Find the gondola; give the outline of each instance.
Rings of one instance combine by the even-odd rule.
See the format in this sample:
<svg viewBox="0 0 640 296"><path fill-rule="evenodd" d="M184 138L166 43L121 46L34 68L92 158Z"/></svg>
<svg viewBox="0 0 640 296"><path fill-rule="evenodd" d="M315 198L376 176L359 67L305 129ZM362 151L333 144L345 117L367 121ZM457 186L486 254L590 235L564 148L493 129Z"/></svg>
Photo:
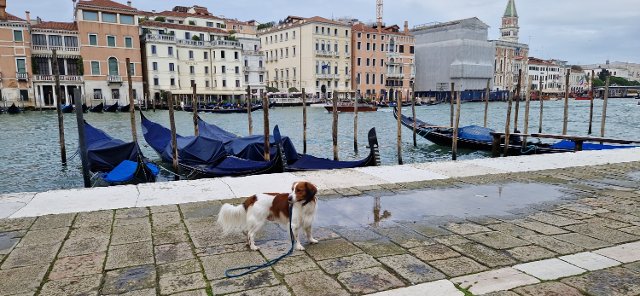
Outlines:
<svg viewBox="0 0 640 296"><path fill-rule="evenodd" d="M146 160L136 142L125 142L110 136L103 131L92 126L85 121L84 125L85 133L85 138L87 147L89 168L98 178L96 179L108 185L135 184L151 182L155 182L159 169L156 165Z"/></svg>
<svg viewBox="0 0 640 296"><path fill-rule="evenodd" d="M99 104L90 108L89 111L93 113L102 113L104 110L104 104L102 103Z"/></svg>
<svg viewBox="0 0 640 296"><path fill-rule="evenodd" d="M82 109L83 113L87 113L89 111L89 107L85 104L83 102L82 107Z"/></svg>
<svg viewBox="0 0 640 296"><path fill-rule="evenodd" d="M219 114L240 113L247 113L247 109L246 107L240 108L233 107L231 108L210 108L204 109L201 111L206 112ZM251 112L257 111L262 109L262 105L255 105L251 107ZM193 111L192 108L191 111Z"/></svg>
<svg viewBox="0 0 640 296"><path fill-rule="evenodd" d="M130 104L128 104L124 106L120 106L118 110L121 112L129 112L130 110Z"/></svg>
<svg viewBox="0 0 640 296"><path fill-rule="evenodd" d="M279 148L274 149L271 154L272 156L270 161L243 158L229 154L225 149L225 144L221 141L209 138L205 136L193 136L185 137L177 135L178 162L181 169L187 172L187 177L190 179L233 176L241 176L282 172L283 166L281 153ZM171 131L164 127L147 119L142 113L141 115L142 119L143 135L148 144L159 154L163 161L171 164L173 157L173 148L171 142Z"/></svg>
<svg viewBox="0 0 640 296"><path fill-rule="evenodd" d="M568 152L573 152L575 147L575 143L568 140L563 140L555 143L529 142L523 145L522 140L519 136L510 135L508 155L538 154ZM458 128L458 148L475 150L492 151L493 136L491 134L494 130L478 126L472 125ZM416 134L438 145L443 146L451 147L453 136L453 129L446 127L439 127L429 123L416 119ZM583 150L595 150L614 149L631 148L634 146L625 146L584 143ZM412 118L402 115L401 122L403 126L412 130L414 122ZM397 108L394 108L394 116L397 120ZM501 143L501 151L504 151L504 143Z"/></svg>
<svg viewBox="0 0 640 296"><path fill-rule="evenodd" d="M380 164L379 148L375 128L371 129L368 134L369 149L369 155L361 160L353 161L337 161L313 156L306 154L298 154L290 138L280 136L279 129L274 127L274 134L270 139L271 145L279 145L285 159L285 171L304 171L336 169L375 166ZM198 123L200 134L201 135L224 142L228 152L232 154L249 158L253 157L251 153L259 156L264 152L264 136L259 135L247 137L240 137L221 128L215 125L207 123L199 117Z"/></svg>
<svg viewBox="0 0 640 296"><path fill-rule="evenodd" d="M74 106L72 104L68 104L66 105L62 105L61 108L61 112L64 113L72 113L74 109Z"/></svg>
<svg viewBox="0 0 640 296"><path fill-rule="evenodd" d="M114 113L118 111L119 107L118 101L112 105L108 106L104 108L104 112Z"/></svg>
<svg viewBox="0 0 640 296"><path fill-rule="evenodd" d="M6 112L9 114L18 114L22 112L22 110L13 103L7 110Z"/></svg>

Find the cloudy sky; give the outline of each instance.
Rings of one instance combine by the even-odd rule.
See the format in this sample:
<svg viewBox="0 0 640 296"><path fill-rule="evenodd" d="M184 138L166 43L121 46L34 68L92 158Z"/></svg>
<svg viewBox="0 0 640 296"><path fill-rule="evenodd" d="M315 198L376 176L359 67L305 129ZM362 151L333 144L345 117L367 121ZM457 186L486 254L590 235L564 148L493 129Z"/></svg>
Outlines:
<svg viewBox="0 0 640 296"><path fill-rule="evenodd" d="M530 56L566 60L573 64L603 63L608 60L640 63L640 8L638 0L570 0L516 0L516 5L520 20L520 42L528 43L531 49ZM133 4L136 8L144 10L169 10L176 5L188 6L195 4L208 7L210 12L230 18L237 18L243 20L255 19L262 22L284 19L288 14L308 17L317 15L329 18L349 17L367 21L375 20L375 0L271 0L222 0L218 1L196 0L133 0ZM500 20L506 6L507 0L387 0L384 9L385 23L402 25L405 20L409 21L410 26L434 22L442 22L476 16L490 26L489 39L498 39ZM72 0L7 0L9 12L24 18L24 10L30 10L33 16L39 16L47 20L72 21ZM116 0L123 3L127 0Z"/></svg>

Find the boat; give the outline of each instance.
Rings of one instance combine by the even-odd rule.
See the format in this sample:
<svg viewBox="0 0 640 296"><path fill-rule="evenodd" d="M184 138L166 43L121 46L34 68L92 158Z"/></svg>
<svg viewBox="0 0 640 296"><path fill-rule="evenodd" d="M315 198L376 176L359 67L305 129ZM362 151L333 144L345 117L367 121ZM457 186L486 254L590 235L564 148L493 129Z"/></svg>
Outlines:
<svg viewBox="0 0 640 296"><path fill-rule="evenodd" d="M568 140L564 140L554 143L546 143L529 141L523 145L522 140L519 136L510 135L508 155L538 154L566 152L573 152L575 148L575 142ZM491 133L495 130L484 127L472 125L458 128L458 148L475 150L492 151L493 137ZM416 134L438 145L452 147L453 132L453 128L436 126L432 124L416 119ZM614 149L633 148L633 146L605 145L601 144L583 143L583 150L597 150ZM412 131L414 122L412 118L402 115L401 124ZM394 108L394 117L398 119L397 109ZM501 151L504 151L504 143L501 143Z"/></svg>
<svg viewBox="0 0 640 296"><path fill-rule="evenodd" d="M12 104L9 108L8 107L6 112L9 114L18 114L22 112L22 110L13 103Z"/></svg>
<svg viewBox="0 0 640 296"><path fill-rule="evenodd" d="M84 125L88 159L89 170L94 173L97 178L108 185L135 184L151 182L155 182L156 178L159 173L159 168L144 157L137 142L125 142L119 139L115 139L99 129L94 127L85 121Z"/></svg>
<svg viewBox="0 0 640 296"><path fill-rule="evenodd" d="M355 106L353 102L339 102L337 105L337 111L340 112L355 112ZM378 107L375 105L358 103L358 112L373 112L377 111ZM325 106L325 108L328 112L333 112L333 105L329 105Z"/></svg>
<svg viewBox="0 0 640 296"><path fill-rule="evenodd" d="M83 102L82 107L83 113L87 113L89 111L89 107L85 104Z"/></svg>
<svg viewBox="0 0 640 296"><path fill-rule="evenodd" d="M368 134L369 154L364 159L353 161L337 161L318 157L306 154L299 154L296 150L290 138L281 136L277 125L274 129L274 135L270 137L270 146L279 145L285 159L284 171L303 171L322 170L376 166L380 164L379 147L375 128L371 129ZM224 143L228 153L247 158L260 157L264 150L264 135L259 135L247 137L240 137L221 128L213 124L207 123L199 117L198 124L200 134L210 138L216 139Z"/></svg>
<svg viewBox="0 0 640 296"><path fill-rule="evenodd" d="M104 112L106 112L113 113L118 111L119 107L118 101L112 105L108 106L104 108Z"/></svg>
<svg viewBox="0 0 640 296"><path fill-rule="evenodd" d="M268 162L261 159L251 159L243 158L227 153L224 142L201 135L197 136L184 136L176 135L177 139L178 162L181 169L187 172L188 179L234 176L241 176L282 172L283 166L281 155L277 146ZM149 120L141 113L144 139L160 156L164 162L171 163L173 159L173 147L171 143L171 130ZM251 150L256 147L246 147Z"/></svg>
<svg viewBox="0 0 640 296"><path fill-rule="evenodd" d="M61 112L64 113L72 113L74 110L74 106L72 104L68 104L66 105L62 105L61 108Z"/></svg>
<svg viewBox="0 0 640 296"><path fill-rule="evenodd" d="M218 114L239 113L247 113L247 108L245 107L233 107L225 108L216 107L212 108L208 108L201 110L204 112L214 113ZM251 107L251 112L252 112L263 109L262 105L255 105ZM190 110L193 111L193 109Z"/></svg>
<svg viewBox="0 0 640 296"><path fill-rule="evenodd" d="M104 110L104 104L102 103L99 104L90 108L89 111L95 113L102 113Z"/></svg>
<svg viewBox="0 0 640 296"><path fill-rule="evenodd" d="M586 101L591 100L591 98L587 96L578 96L574 99L577 100L581 100Z"/></svg>
<svg viewBox="0 0 640 296"><path fill-rule="evenodd" d="M122 106L119 107L118 111L123 112L129 112L130 110L130 104L126 104L128 105Z"/></svg>

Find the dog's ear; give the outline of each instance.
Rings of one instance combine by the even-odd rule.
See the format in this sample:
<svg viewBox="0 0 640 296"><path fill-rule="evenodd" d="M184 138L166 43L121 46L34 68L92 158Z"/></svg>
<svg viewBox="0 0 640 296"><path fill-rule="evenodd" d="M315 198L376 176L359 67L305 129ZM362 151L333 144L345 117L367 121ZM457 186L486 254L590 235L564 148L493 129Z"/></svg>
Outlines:
<svg viewBox="0 0 640 296"><path fill-rule="evenodd" d="M309 182L305 182L306 190L306 198L307 200L311 200L317 193L317 187L313 184Z"/></svg>

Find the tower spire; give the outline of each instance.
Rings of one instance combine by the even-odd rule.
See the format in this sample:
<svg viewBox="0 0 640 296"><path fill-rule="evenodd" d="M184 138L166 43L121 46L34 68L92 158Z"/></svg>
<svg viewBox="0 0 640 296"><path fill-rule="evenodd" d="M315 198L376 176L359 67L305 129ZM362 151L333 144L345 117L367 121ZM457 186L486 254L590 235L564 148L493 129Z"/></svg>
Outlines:
<svg viewBox="0 0 640 296"><path fill-rule="evenodd" d="M500 39L501 40L513 42L518 42L519 37L518 35L519 31L518 20L518 16L515 4L515 0L509 0L506 7L505 12L502 18L502 25L500 29L501 34Z"/></svg>

